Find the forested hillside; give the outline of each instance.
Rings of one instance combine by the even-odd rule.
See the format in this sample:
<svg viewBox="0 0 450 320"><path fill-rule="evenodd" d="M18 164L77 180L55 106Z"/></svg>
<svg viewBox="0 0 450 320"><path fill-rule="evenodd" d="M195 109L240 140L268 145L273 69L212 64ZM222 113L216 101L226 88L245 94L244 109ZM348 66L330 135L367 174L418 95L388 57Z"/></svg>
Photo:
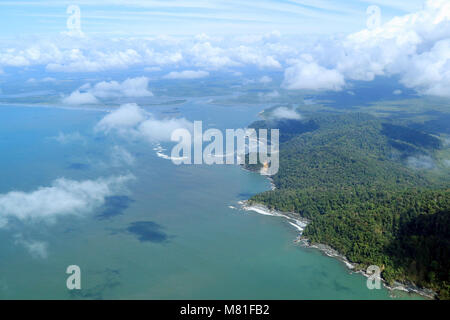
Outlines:
<svg viewBox="0 0 450 320"><path fill-rule="evenodd" d="M404 165L403 159L417 153L431 155L442 146L439 139L424 132L381 121L376 118L362 114L319 116L306 122L296 121L301 129L293 130L293 122L289 123L288 134L283 135L283 122L266 122L266 127L279 128L283 138L280 147L280 170L273 179L277 189L254 196L250 201L264 204L270 208L288 212L296 212L312 221L304 230L304 236L314 243L327 244L344 254L351 261L364 268L370 265L379 265L383 270L382 275L389 283L395 280L410 281L421 286L432 288L438 292L440 298L449 299L450 241L450 184L435 186L418 170L413 170ZM259 121L254 127L264 127Z"/></svg>

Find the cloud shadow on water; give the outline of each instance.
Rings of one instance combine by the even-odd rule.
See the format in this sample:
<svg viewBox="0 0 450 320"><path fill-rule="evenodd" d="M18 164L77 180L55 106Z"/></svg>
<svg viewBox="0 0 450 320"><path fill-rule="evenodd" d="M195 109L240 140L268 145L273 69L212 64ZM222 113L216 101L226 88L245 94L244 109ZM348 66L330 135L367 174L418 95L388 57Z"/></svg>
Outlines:
<svg viewBox="0 0 450 320"><path fill-rule="evenodd" d="M132 223L127 229L128 232L136 236L140 242L146 242L163 243L168 241L169 237L163 230L162 232L163 227L155 222L149 221L138 221Z"/></svg>
<svg viewBox="0 0 450 320"><path fill-rule="evenodd" d="M101 214L97 215L98 220L99 219L108 219L119 215L123 215L126 209L128 209L131 204L131 203L135 201L127 196L111 196L105 198L105 202L102 208Z"/></svg>

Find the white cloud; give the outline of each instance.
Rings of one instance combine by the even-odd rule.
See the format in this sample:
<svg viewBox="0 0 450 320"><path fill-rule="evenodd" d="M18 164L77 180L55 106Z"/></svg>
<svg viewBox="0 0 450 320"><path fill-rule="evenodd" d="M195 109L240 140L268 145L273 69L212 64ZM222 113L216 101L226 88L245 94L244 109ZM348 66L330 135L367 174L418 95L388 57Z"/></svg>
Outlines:
<svg viewBox="0 0 450 320"><path fill-rule="evenodd" d="M401 80L401 81L406 87L415 88L420 92L425 94L432 95L450 97L450 39L437 42L430 51L417 55L411 58L407 69Z"/></svg>
<svg viewBox="0 0 450 320"><path fill-rule="evenodd" d="M259 49L259 48L250 47L243 45L237 46L239 47L231 49L231 54L236 57L236 60L246 65L255 65L261 68L279 69L282 67L279 61L272 55L263 52L263 48Z"/></svg>
<svg viewBox="0 0 450 320"><path fill-rule="evenodd" d="M323 90L327 90L340 91L345 85L345 81L343 75L334 69L327 69L319 65L311 59L305 59L297 62L294 66L292 66L286 69L285 74L285 78L283 83L283 87L290 89Z"/></svg>
<svg viewBox="0 0 450 320"><path fill-rule="evenodd" d="M310 55L310 59L305 62L303 58L299 62L288 68L285 73L285 86L290 89L325 89L338 90L342 89L344 79L351 80L371 81L377 76L384 76L399 75L403 84L424 94L443 96L450 96L447 89L450 83L449 65L450 53L450 9L449 2L445 0L428 0L423 10L392 19L379 27L371 30L367 29L349 35L345 37L332 37L331 39L319 41L305 51ZM317 81L310 78L318 75Z"/></svg>
<svg viewBox="0 0 450 320"><path fill-rule="evenodd" d="M58 217L66 215L78 215L91 212L103 204L105 198L123 190L125 183L132 179L132 176L128 175L104 179L77 181L61 178L56 180L48 187L42 187L30 192L14 191L4 194L0 194L0 219L3 223L3 226L8 223L9 218L15 218L25 222L34 221L41 221L52 222Z"/></svg>
<svg viewBox="0 0 450 320"><path fill-rule="evenodd" d="M288 56L295 57L296 49L286 44L277 43L283 39L274 35L259 37L257 41L250 42L244 37L239 38L233 37L207 37L188 38L161 36L157 37L133 38L134 37L107 39L86 37L82 39L77 39L65 37L57 37L53 40L45 39L36 39L35 43L30 45L26 42L15 43L16 48L5 47L0 45L0 66L12 66L21 67L37 65L46 66L46 72L98 72L117 69L126 69L132 67L139 67L148 71L158 70L164 67L190 69L199 68L209 70L225 69L233 67L256 66L260 68L281 68L281 61Z"/></svg>
<svg viewBox="0 0 450 320"><path fill-rule="evenodd" d="M197 79L207 77L209 76L209 72L203 71L198 71L186 70L184 71L179 72L173 71L163 77L166 79Z"/></svg>
<svg viewBox="0 0 450 320"><path fill-rule="evenodd" d="M395 18L378 28L371 30L365 30L348 36L335 53L338 57L337 69L351 79L371 81L376 75L387 75L400 74L403 83L407 86L423 92L427 94L440 95L444 93L441 87L449 83L448 64L450 53L448 42L450 35L450 9L448 1L436 0L428 0L424 9L418 12ZM442 72L441 76L435 74Z"/></svg>
<svg viewBox="0 0 450 320"><path fill-rule="evenodd" d="M192 127L192 123L183 118L181 119L164 119L160 120L151 118L139 124L138 130L142 136L152 142L157 141L170 141L171 133L177 129L184 128L189 129Z"/></svg>
<svg viewBox="0 0 450 320"><path fill-rule="evenodd" d="M204 72L217 70L241 72L249 67L280 70L286 67L284 86L289 89L342 90L348 80L372 81L377 76L398 76L404 85L424 94L448 96L449 75L450 7L448 0L428 0L422 10L394 18L377 28L369 30L365 29L352 34L317 38L282 35L278 32L261 35L224 36L214 37L203 35L188 38L164 36L137 38L132 37L103 39L94 37L79 38L60 37L53 39L38 39L32 42L6 42L0 45L0 69L7 67L25 68L38 65L45 66L48 72L95 72L139 67L143 70L187 70L188 72L176 72L167 74L169 78L188 78L206 76ZM103 91L99 89L98 96L91 92L94 97L107 96L135 96L136 92L149 94L139 89L126 93L118 88L124 84L107 82ZM78 100L92 102L92 96L82 94L82 89L72 97L75 105ZM306 53L311 59L303 59ZM200 69L205 71L191 71Z"/></svg>
<svg viewBox="0 0 450 320"><path fill-rule="evenodd" d="M198 42L191 47L187 49L187 54L192 60L191 64L202 67L207 67L215 69L234 66L238 65L238 63L232 60L228 53L226 48L215 47L209 42Z"/></svg>
<svg viewBox="0 0 450 320"><path fill-rule="evenodd" d="M131 130L146 119L146 112L136 104L132 103L123 105L118 109L111 112L107 115L97 124L96 129L98 131L103 131L107 133L112 130L122 131L127 130Z"/></svg>
<svg viewBox="0 0 450 320"><path fill-rule="evenodd" d="M63 98L62 101L64 104L73 105L87 105L100 103L97 99L92 93L88 92L81 92L77 90L73 92L68 96Z"/></svg>
<svg viewBox="0 0 450 320"><path fill-rule="evenodd" d="M148 85L149 79L146 77L138 77L134 78L128 78L122 82L112 81L109 82L103 81L96 84L92 87L89 83L85 84L62 100L63 103L72 105L95 104L99 103L98 98L141 97L149 97L153 96L152 92L148 90Z"/></svg>
<svg viewBox="0 0 450 320"><path fill-rule="evenodd" d="M276 119L287 119L298 120L302 119L301 115L294 110L290 108L284 107L278 107L271 112L271 116Z"/></svg>
<svg viewBox="0 0 450 320"><path fill-rule="evenodd" d="M147 77L138 77L136 78L129 78L120 83L116 81L105 82L105 81L98 83L92 88L90 92L95 96L99 98L122 97L146 97L153 96L152 92L148 90L148 86L149 80Z"/></svg>
<svg viewBox="0 0 450 320"><path fill-rule="evenodd" d="M143 58L136 50L129 48L129 49L113 51L104 51L91 50L87 48L83 50L79 48L66 49L62 52L58 50L59 55L57 61L60 60L60 62L44 61L47 62L46 70L52 72L97 72L112 69L123 69L143 62ZM18 63L24 63L27 61L24 57L25 61Z"/></svg>
<svg viewBox="0 0 450 320"><path fill-rule="evenodd" d="M113 111L104 117L96 126L96 131L99 131L107 133L114 131L123 136L135 138L143 138L149 141L170 141L171 133L176 129L182 128L191 129L193 124L184 118L172 119L156 119L152 114L145 111L136 104L125 104L118 109Z"/></svg>

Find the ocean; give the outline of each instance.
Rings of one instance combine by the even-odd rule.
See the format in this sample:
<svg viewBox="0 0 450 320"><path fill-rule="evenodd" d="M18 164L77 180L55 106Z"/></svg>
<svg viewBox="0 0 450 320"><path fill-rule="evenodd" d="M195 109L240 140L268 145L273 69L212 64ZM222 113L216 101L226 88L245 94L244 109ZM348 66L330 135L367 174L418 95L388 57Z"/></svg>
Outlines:
<svg viewBox="0 0 450 320"><path fill-rule="evenodd" d="M92 181L120 176L132 176L124 188L105 198L105 202L85 212L57 216L50 219L11 219L0 227L0 299L392 299L389 290L369 290L362 275L350 272L342 262L294 243L299 231L286 220L240 209L238 202L271 188L268 178L243 170L237 165L177 165L157 155L158 144L137 139L127 139L95 132L94 127L106 113L101 109L69 109L40 106L14 106L2 105L0 111L0 198L13 191L29 193L52 184L57 179L64 178L71 181ZM225 106L212 104L205 99L188 98L183 105L142 106L158 117L177 115L192 121L201 119L206 127L241 129L256 120L258 113L268 106ZM81 270L81 290L68 290L66 286L66 267L77 264ZM117 158L117 150L125 151L132 159ZM170 155L170 143L160 143L164 153ZM405 294L397 294L397 298L419 298Z"/></svg>

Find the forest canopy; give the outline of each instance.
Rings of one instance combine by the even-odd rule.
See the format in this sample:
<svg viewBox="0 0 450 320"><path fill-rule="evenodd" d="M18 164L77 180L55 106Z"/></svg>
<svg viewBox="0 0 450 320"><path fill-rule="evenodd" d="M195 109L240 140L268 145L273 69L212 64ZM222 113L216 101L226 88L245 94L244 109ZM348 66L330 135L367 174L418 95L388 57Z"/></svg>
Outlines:
<svg viewBox="0 0 450 320"><path fill-rule="evenodd" d="M263 204L270 208L286 212L295 212L312 221L304 231L303 236L313 243L327 244L343 254L361 269L373 264L381 267L383 278L390 283L396 281L411 282L417 285L434 289L441 299L450 299L450 223L450 190L448 182L435 184L420 171L407 168L402 160L417 153L431 155L442 147L439 139L428 133L387 122L365 114L354 114L318 116L305 121L296 121L298 128L290 120L284 132L284 121L259 121L252 127L279 128L282 136L280 148L280 171L272 178L277 189L254 196L249 201Z"/></svg>

